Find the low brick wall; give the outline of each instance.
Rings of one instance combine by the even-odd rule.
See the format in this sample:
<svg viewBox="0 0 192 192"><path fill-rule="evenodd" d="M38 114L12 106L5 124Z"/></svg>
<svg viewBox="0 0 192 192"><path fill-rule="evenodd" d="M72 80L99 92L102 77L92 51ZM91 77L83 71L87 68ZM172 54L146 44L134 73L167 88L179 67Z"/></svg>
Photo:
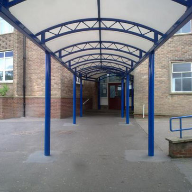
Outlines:
<svg viewBox="0 0 192 192"><path fill-rule="evenodd" d="M23 99L21 98L5 97L0 97L0 119L4 119L13 118L22 117L23 113Z"/></svg>
<svg viewBox="0 0 192 192"><path fill-rule="evenodd" d="M73 99L71 98L51 98L51 118L62 118L71 117L73 113ZM43 97L36 97L32 98L26 98L26 116L33 117L44 117L45 105L45 98ZM88 109L92 109L92 99L90 99L83 107L84 110ZM77 98L76 103L77 115L79 115L80 111L80 100L81 99ZM83 99L83 103L85 100L87 99Z"/></svg>
<svg viewBox="0 0 192 192"><path fill-rule="evenodd" d="M167 138L165 139L169 141L169 156L173 158L191 158L192 156L192 137L185 137L181 139L179 138Z"/></svg>
<svg viewBox="0 0 192 192"><path fill-rule="evenodd" d="M16 118L24 116L23 115L23 98L19 97L0 97L0 119ZM72 116L73 110L73 99L71 98L51 98L51 118L64 118ZM31 117L39 117L44 118L45 113L45 98L43 97L27 97L26 100L26 116ZM92 99L88 99L90 100L83 106L83 110L90 109L92 109L93 105L93 103ZM76 102L77 106L77 115L79 115L80 111L80 100L78 97ZM82 100L84 101L83 102L87 100L86 98Z"/></svg>

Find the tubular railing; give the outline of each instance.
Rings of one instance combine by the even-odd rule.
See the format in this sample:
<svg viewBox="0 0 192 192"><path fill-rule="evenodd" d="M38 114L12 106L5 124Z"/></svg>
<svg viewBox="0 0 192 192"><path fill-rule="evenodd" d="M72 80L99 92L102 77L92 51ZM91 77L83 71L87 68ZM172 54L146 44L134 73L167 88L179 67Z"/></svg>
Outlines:
<svg viewBox="0 0 192 192"><path fill-rule="evenodd" d="M90 100L88 99L82 104L84 105Z"/></svg>
<svg viewBox="0 0 192 192"><path fill-rule="evenodd" d="M185 118L192 118L192 115L188 115L190 116L185 116L175 117L171 117L170 120L170 131L173 132L179 131L180 133L180 138L182 138L182 131L191 130L192 130L192 128L183 128L182 125L182 119ZM175 119L179 119L180 128L178 129L174 129L173 131L172 126L172 120L174 120Z"/></svg>

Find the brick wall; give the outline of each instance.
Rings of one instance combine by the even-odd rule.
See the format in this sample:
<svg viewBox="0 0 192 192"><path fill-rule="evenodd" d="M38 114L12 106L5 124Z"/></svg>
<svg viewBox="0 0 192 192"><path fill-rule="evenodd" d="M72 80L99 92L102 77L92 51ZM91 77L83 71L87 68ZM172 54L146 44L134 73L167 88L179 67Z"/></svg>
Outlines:
<svg viewBox="0 0 192 192"><path fill-rule="evenodd" d="M73 99L71 98L51 98L51 118L64 118L72 116L73 112ZM42 117L42 119L45 115L45 98L43 97L27 97L26 100L26 116L31 117ZM92 99L84 106L84 110L88 109L92 109ZM80 109L80 101L78 98L76 101L77 115L79 115ZM87 99L83 99L83 103L85 100Z"/></svg>
<svg viewBox="0 0 192 192"><path fill-rule="evenodd" d="M44 102L45 88L45 53L38 47L34 43L27 39L26 44L26 115L36 117L44 117L44 110L45 106ZM0 50L3 51L9 50L13 50L14 55L13 62L14 73L13 82L8 84L9 90L6 96L12 96L12 98L6 99L1 99L1 103L4 102L4 103L0 108L0 118L22 117L23 111L22 105L23 87L23 35L16 30L14 30L14 33L4 35L0 35ZM52 118L63 118L67 117L72 116L72 108L73 86L73 75L59 63L55 59L51 58L51 96ZM85 108L92 108L93 104L93 100L95 96L94 88L95 84L92 82L84 82L83 87L83 95L84 101L89 98L91 100L86 104ZM80 87L81 86L77 85L77 111L79 114L79 107ZM15 108L14 112L11 111L14 106ZM1 83L0 87L2 87Z"/></svg>
<svg viewBox="0 0 192 192"><path fill-rule="evenodd" d="M175 35L169 40L156 52L155 57L155 115L165 115L172 116L183 115L187 115L192 114L192 110L190 104L192 101L192 94L171 94L171 74L170 76L171 70L171 62L176 61L185 61L192 62L192 34L187 34L183 35ZM142 114L143 103L145 106L145 112L147 115L148 109L148 60L146 60L133 72L134 76L134 97L135 95L134 102L134 114Z"/></svg>
<svg viewBox="0 0 192 192"><path fill-rule="evenodd" d="M22 117L23 113L23 100L22 98L6 97L0 97L0 119L4 119L16 117Z"/></svg>
<svg viewBox="0 0 192 192"><path fill-rule="evenodd" d="M191 158L192 156L192 142L188 141L190 142L176 143L169 142L169 155L173 158Z"/></svg>

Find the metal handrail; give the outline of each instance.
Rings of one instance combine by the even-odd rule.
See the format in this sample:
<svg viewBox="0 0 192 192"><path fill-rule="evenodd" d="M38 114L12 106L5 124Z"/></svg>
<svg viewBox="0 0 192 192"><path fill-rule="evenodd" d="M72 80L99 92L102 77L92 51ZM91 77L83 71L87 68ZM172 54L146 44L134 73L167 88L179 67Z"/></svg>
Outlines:
<svg viewBox="0 0 192 192"><path fill-rule="evenodd" d="M90 100L88 99L82 104L84 105Z"/></svg>
<svg viewBox="0 0 192 192"><path fill-rule="evenodd" d="M188 115L190 116L185 116L175 117L171 117L170 120L170 131L173 132L180 131L180 138L182 138L182 131L191 130L192 130L192 128L182 128L182 119L185 118L192 118L192 115ZM180 123L180 128L178 129L173 130L172 127L172 120L174 119L179 119Z"/></svg>

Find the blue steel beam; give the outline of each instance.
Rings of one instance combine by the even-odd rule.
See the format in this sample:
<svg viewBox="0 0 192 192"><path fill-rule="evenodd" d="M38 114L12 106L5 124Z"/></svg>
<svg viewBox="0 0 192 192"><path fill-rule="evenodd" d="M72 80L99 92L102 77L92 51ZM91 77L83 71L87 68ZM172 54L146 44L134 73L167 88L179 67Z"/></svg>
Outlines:
<svg viewBox="0 0 192 192"><path fill-rule="evenodd" d="M96 60L94 61L90 61L86 63L82 62L84 63L78 66L76 65L77 66L71 69L76 69L77 73L79 70L77 70L82 68L80 67L83 67L87 65L96 66L100 66L98 65L100 62L100 60ZM126 67L131 68L131 66L116 62L110 61L104 61L104 65L109 66L115 66L113 65L120 67L118 68L122 67Z"/></svg>
<svg viewBox="0 0 192 192"><path fill-rule="evenodd" d="M43 44L56 38L66 35L85 31L100 30L115 31L134 35L145 39L150 41L154 43L156 43L158 39L155 37L162 37L165 35L164 34L154 29L138 23L125 20L110 18L99 18L101 19L95 18L86 18L88 19L83 19L75 20L63 23L53 26L41 31L36 34L36 37L41 36L41 41ZM52 36L46 38L46 33L47 33ZM149 37L149 34L153 33L153 37ZM95 23L90 25L90 21L92 21ZM56 34L55 29L59 29L57 33ZM143 29L148 32L143 32L142 33ZM70 25L74 25L73 29ZM99 23L101 23L101 27L100 28ZM118 28L114 26L118 25Z"/></svg>
<svg viewBox="0 0 192 192"><path fill-rule="evenodd" d="M191 5L192 7L192 1L190 0L171 0L184 6L190 7Z"/></svg>
<svg viewBox="0 0 192 192"><path fill-rule="evenodd" d="M95 80L91 79L82 78L82 80L84 80L94 82L98 82L98 80L96 78Z"/></svg>
<svg viewBox="0 0 192 192"><path fill-rule="evenodd" d="M83 70L82 69L81 73L88 76L89 78L88 74L89 75L92 73L100 71L98 72L104 72L105 74L106 71L110 71L112 73L117 74L115 73L120 74L118 73L124 74L124 71L123 70L119 70L107 68L103 69L97 69L91 68L93 69Z"/></svg>
<svg viewBox="0 0 192 192"><path fill-rule="evenodd" d="M149 56L149 60L148 81L149 86L148 84L148 155L150 156L154 156L154 66L155 62L154 53L153 51Z"/></svg>
<svg viewBox="0 0 192 192"><path fill-rule="evenodd" d="M126 124L129 124L129 73L127 73L126 76Z"/></svg>
<svg viewBox="0 0 192 192"><path fill-rule="evenodd" d="M106 66L102 65L103 66L90 66L83 68L76 72L78 72L79 73L88 71L88 72L96 69L101 70L114 70L122 72L126 72L122 69L117 67L110 66Z"/></svg>
<svg viewBox="0 0 192 192"><path fill-rule="evenodd" d="M83 92L82 79L82 75L80 75L80 117L84 116L83 115Z"/></svg>
<svg viewBox="0 0 192 192"><path fill-rule="evenodd" d="M50 156L50 127L51 109L51 57L49 53L47 51L45 54L45 130L44 151L44 155L46 156Z"/></svg>
<svg viewBox="0 0 192 192"><path fill-rule="evenodd" d="M89 74L97 71L99 71L103 72L110 71L110 73L119 74L120 72L122 76L123 74L123 78L125 74L125 71L120 69L112 68L106 68L106 67L102 69L96 68L88 68L84 70L81 70L80 73L85 77L87 75L91 75Z"/></svg>
<svg viewBox="0 0 192 192"><path fill-rule="evenodd" d="M53 53L58 54L60 58L63 58L70 55L84 51L98 49L100 48L99 44L101 42L97 41L86 41L88 42L83 42L71 45L58 50ZM130 54L136 57L141 58L146 52L143 50L137 47L127 44L111 41L101 41L102 46L101 49L105 50L106 49L119 51L121 52ZM139 54L136 53L139 52Z"/></svg>
<svg viewBox="0 0 192 192"><path fill-rule="evenodd" d="M118 73L114 71L99 71L101 72L96 72L90 75L89 77L91 77L95 75L104 74L102 73L111 74L116 74L120 76L124 76L123 75L122 73Z"/></svg>
<svg viewBox="0 0 192 192"><path fill-rule="evenodd" d="M90 61L92 59L97 59L97 61L100 57L100 54L99 53L96 53L92 54L88 54L84 55L71 59L67 61L65 61L65 65L66 64L70 62L71 63L71 67L73 67L77 64L78 64L83 61L83 62L88 61ZM128 63L125 62L131 62L131 61L135 63L135 61L127 57L122 56L120 55L107 53L103 53L102 56L102 60L106 60L110 59L117 62L122 62L128 65L131 65Z"/></svg>
<svg viewBox="0 0 192 192"><path fill-rule="evenodd" d="M103 71L99 70L95 70L95 71L90 72L88 77L91 77L96 75L105 73L108 74L114 74L121 75L125 73L123 73L109 70Z"/></svg>
<svg viewBox="0 0 192 192"><path fill-rule="evenodd" d="M5 0L0 0L0 2L4 7L9 8L25 1L27 0L11 0L13 1Z"/></svg>
<svg viewBox="0 0 192 192"><path fill-rule="evenodd" d="M98 17L99 29L99 37L100 51L100 61L102 66L102 55L101 42L102 39L101 34L101 10L100 6L101 8L100 4L100 0L97 0L98 13Z"/></svg>
<svg viewBox="0 0 192 192"><path fill-rule="evenodd" d="M76 76L77 75L73 74L73 124L76 124Z"/></svg>
<svg viewBox="0 0 192 192"><path fill-rule="evenodd" d="M121 117L124 118L124 78L122 78L121 83Z"/></svg>
<svg viewBox="0 0 192 192"><path fill-rule="evenodd" d="M98 50L102 51L100 50L113 51L123 53L130 55L131 55L140 59L143 58L139 56L141 55L137 55L133 53L126 51L118 49L111 48L107 48L101 47L103 48L89 48L76 51L70 54L67 54L60 57L60 58L64 58L70 55L77 53L87 51ZM102 53L101 55L101 61L102 59Z"/></svg>
<svg viewBox="0 0 192 192"><path fill-rule="evenodd" d="M114 74L104 74L106 75L101 75L100 78L100 80L102 80L108 77L117 76L122 78L122 75ZM132 81L134 76L130 74L129 74L131 82ZM125 77L125 79L126 79L126 78Z"/></svg>
<svg viewBox="0 0 192 192"><path fill-rule="evenodd" d="M115 75L116 73L120 74L118 73L124 74L125 72L126 71L116 68L112 68L101 66L103 67L99 66L101 67L88 67L85 69L80 71L81 74L90 75L90 73L92 73L98 71L104 72L109 71L112 73L112 71Z"/></svg>
<svg viewBox="0 0 192 192"><path fill-rule="evenodd" d="M117 65L126 67L131 68L131 65L128 64L124 62L119 61L115 61L111 59L103 59L103 63L104 62L108 64L113 63L113 64L117 64ZM91 63L95 63L96 61L96 63L100 61L100 59L90 59L90 60L79 62L78 63L73 65L72 68L73 69L74 69L81 66L86 65L90 63L91 65Z"/></svg>
<svg viewBox="0 0 192 192"><path fill-rule="evenodd" d="M100 101L100 78L98 81L98 110L102 109L101 108Z"/></svg>

